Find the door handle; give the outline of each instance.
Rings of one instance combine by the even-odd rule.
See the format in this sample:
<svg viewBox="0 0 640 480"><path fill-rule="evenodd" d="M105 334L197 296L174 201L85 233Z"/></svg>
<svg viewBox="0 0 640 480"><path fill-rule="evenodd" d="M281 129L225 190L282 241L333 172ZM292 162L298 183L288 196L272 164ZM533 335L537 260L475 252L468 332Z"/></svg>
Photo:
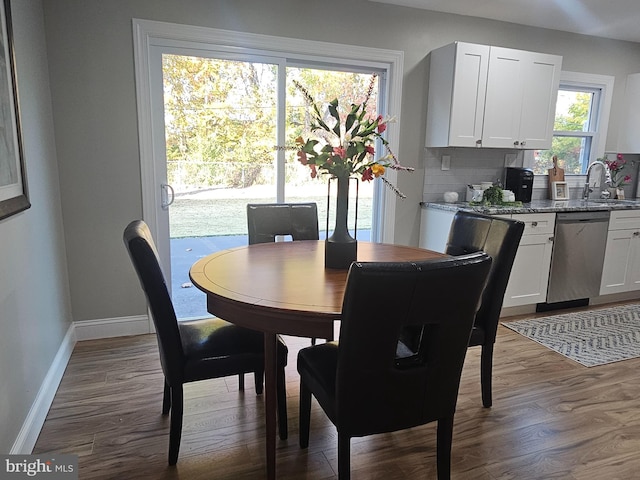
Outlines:
<svg viewBox="0 0 640 480"><path fill-rule="evenodd" d="M168 211L168 207L173 203L175 198L175 194L174 190L172 186L168 184L161 184L161 208Z"/></svg>

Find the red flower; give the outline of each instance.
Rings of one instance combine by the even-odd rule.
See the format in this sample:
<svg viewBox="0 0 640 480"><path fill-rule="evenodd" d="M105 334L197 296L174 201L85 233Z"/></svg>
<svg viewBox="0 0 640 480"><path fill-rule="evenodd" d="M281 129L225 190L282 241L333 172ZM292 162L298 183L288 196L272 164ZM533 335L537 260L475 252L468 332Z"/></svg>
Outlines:
<svg viewBox="0 0 640 480"><path fill-rule="evenodd" d="M334 147L333 150L333 152L337 154L341 159L344 159L346 155L346 149L343 147Z"/></svg>
<svg viewBox="0 0 640 480"><path fill-rule="evenodd" d="M307 165L308 163L307 154L303 151L299 150L297 153L298 159L302 165Z"/></svg>
<svg viewBox="0 0 640 480"><path fill-rule="evenodd" d="M377 119L378 123L378 127L377 128L379 134L383 133L386 129L387 128L386 124L382 122L383 117L381 116L383 115L379 115Z"/></svg>
<svg viewBox="0 0 640 480"><path fill-rule="evenodd" d="M369 181L373 180L374 177L371 168L367 168L362 174L362 181Z"/></svg>
<svg viewBox="0 0 640 480"><path fill-rule="evenodd" d="M316 165L314 164L310 164L311 174L311 178L316 178L317 174Z"/></svg>
<svg viewBox="0 0 640 480"><path fill-rule="evenodd" d="M374 146L368 145L366 146L365 147L365 151L369 154L373 155L375 152Z"/></svg>

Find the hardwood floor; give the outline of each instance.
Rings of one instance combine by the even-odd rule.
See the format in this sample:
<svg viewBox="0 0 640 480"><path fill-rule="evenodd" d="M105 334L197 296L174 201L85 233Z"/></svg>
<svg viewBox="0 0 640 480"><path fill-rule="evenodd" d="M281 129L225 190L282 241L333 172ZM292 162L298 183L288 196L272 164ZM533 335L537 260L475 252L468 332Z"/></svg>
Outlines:
<svg viewBox="0 0 640 480"><path fill-rule="evenodd" d="M160 415L163 379L159 365L155 335L78 342L33 453L70 453L79 455L79 479L260 479L265 477L263 397L256 395L248 375L245 392L239 392L237 376L187 385L185 389L185 412L180 457L175 469L167 465L169 419ZM466 359L455 420L452 459L452 478L465 480L526 479L602 480L640 478L640 378L640 358L588 369L501 326L494 356L494 403L491 409L482 408L479 381L479 348L470 348ZM314 401L309 449L298 448L298 378L296 370L297 350L310 344L308 339L285 337L290 350L287 371L289 439L277 442L278 478L337 479L337 441L335 429ZM352 440L352 478L363 479L435 478L435 423L418 428Z"/></svg>

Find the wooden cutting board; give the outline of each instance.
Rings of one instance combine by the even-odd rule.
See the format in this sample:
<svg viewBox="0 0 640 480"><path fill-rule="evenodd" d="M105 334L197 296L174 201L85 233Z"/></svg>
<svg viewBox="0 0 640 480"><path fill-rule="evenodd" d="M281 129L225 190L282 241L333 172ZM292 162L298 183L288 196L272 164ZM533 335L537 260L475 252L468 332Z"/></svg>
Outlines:
<svg viewBox="0 0 640 480"><path fill-rule="evenodd" d="M552 196L552 192L553 182L561 182L565 181L564 171L565 170L557 166L558 160L557 156L555 154L553 157L553 168L548 169L548 176L549 198L553 197Z"/></svg>

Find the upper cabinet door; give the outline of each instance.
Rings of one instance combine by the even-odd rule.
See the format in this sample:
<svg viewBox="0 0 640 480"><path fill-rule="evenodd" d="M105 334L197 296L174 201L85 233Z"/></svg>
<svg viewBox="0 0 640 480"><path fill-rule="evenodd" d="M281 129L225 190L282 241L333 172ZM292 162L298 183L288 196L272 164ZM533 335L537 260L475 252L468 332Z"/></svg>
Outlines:
<svg viewBox="0 0 640 480"><path fill-rule="evenodd" d="M521 148L534 149L550 149L553 136L556 105L561 69L561 57L557 56L531 52L527 52L530 59L523 65L524 69L523 81L524 85L524 91L520 121L520 129L519 138Z"/></svg>
<svg viewBox="0 0 640 480"><path fill-rule="evenodd" d="M623 119L620 123L620 131L618 145L618 152L623 153L640 153L640 135L637 133L640 132L640 73L632 74L627 77L624 102L625 108Z"/></svg>
<svg viewBox="0 0 640 480"><path fill-rule="evenodd" d="M484 124L482 142L482 147L520 148L519 137L524 88L524 64L527 60L524 52L516 50L497 47L491 47L487 85Z"/></svg>
<svg viewBox="0 0 640 480"><path fill-rule="evenodd" d="M489 58L489 46L459 43L457 48L455 61L454 84L451 105L451 115L449 139L450 143L460 146L476 146L482 135L483 121L485 108L486 80Z"/></svg>
<svg viewBox="0 0 640 480"><path fill-rule="evenodd" d="M561 67L561 57L552 55L495 47L491 47L482 145L486 147L536 149L551 148L555 115L555 110Z"/></svg>
<svg viewBox="0 0 640 480"><path fill-rule="evenodd" d="M486 87L486 81L490 46L456 42L431 52L430 67L426 144L430 147L456 146L469 147L479 146L482 135Z"/></svg>

